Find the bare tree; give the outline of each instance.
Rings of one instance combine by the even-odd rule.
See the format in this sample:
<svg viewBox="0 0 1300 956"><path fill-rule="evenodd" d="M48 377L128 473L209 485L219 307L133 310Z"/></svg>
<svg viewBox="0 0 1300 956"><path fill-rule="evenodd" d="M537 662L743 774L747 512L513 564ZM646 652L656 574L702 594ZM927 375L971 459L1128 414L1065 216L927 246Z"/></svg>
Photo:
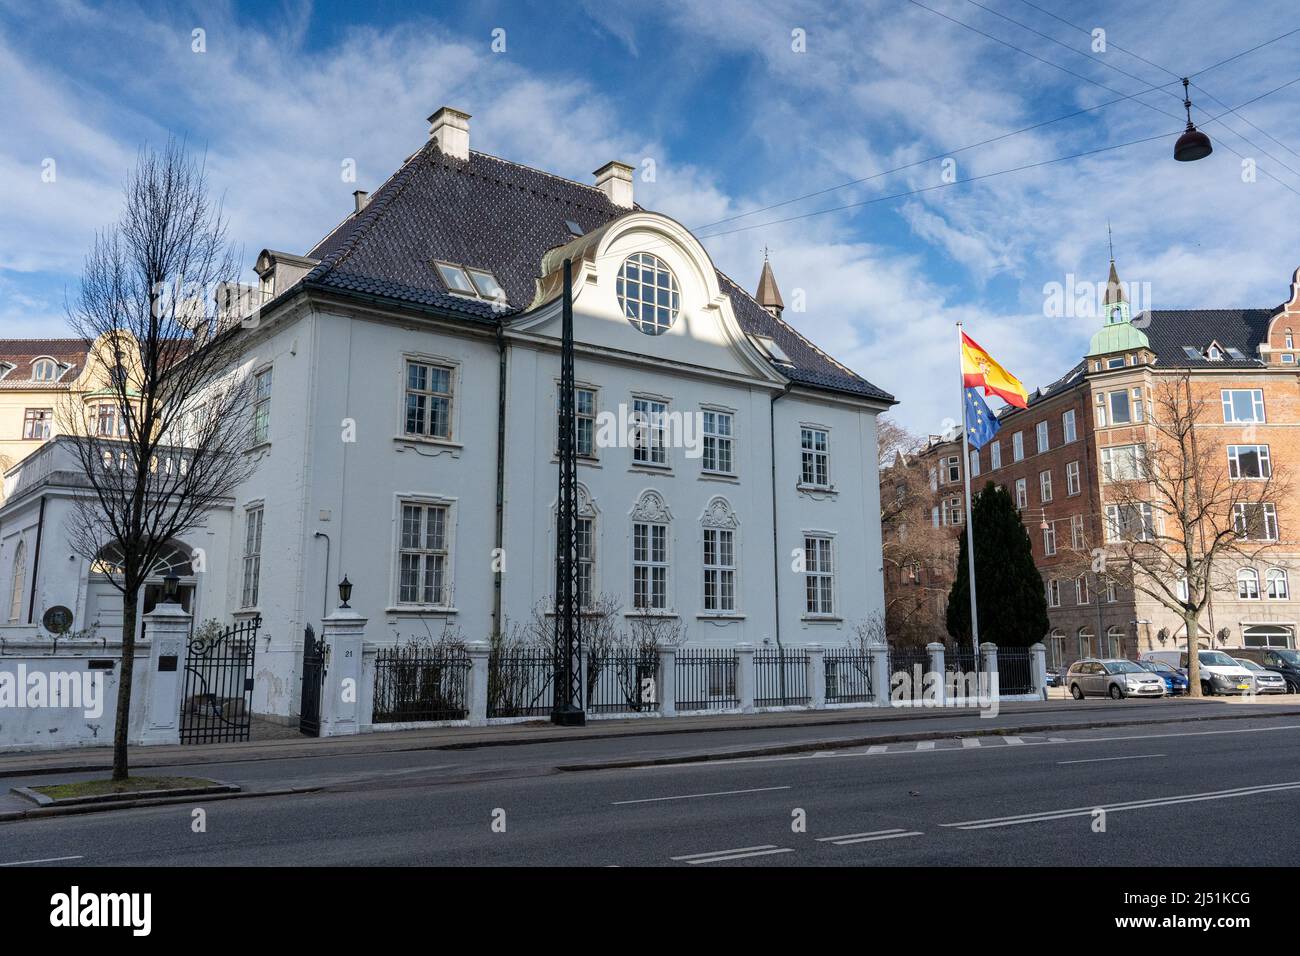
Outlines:
<svg viewBox="0 0 1300 956"><path fill-rule="evenodd" d="M205 523L209 508L227 498L252 469L245 452L254 433L249 377L237 368L236 332L217 309L217 294L235 284L236 258L226 241L226 223L219 204L210 199L203 166L190 158L183 145L171 140L162 150L143 149L124 187L124 208L118 221L97 234L85 261L78 295L68 308L72 329L90 343L90 364L107 370L106 381L88 398L71 395L60 410L60 427L77 454L87 489L71 516L70 534L76 549L123 594L122 657L114 738L113 780L125 780L138 599L170 541Z"/></svg>
<svg viewBox="0 0 1300 956"><path fill-rule="evenodd" d="M1161 377L1152 390L1152 405L1145 427L1145 438L1122 456L1112 452L1109 479L1103 487L1107 546L1094 552L1094 569L1159 602L1183 619L1188 643L1189 693L1201 696L1198 648L1199 620L1213 592L1237 586L1228 564L1252 560L1278 543L1276 505L1291 493L1289 474L1256 453L1238 455L1233 475L1224 446L1213 431L1202 427L1210 401L1194 395L1190 373Z"/></svg>
<svg viewBox="0 0 1300 956"><path fill-rule="evenodd" d="M885 584L884 628L894 644L922 646L946 633L940 610L950 585L955 564L954 536L948 528L934 526L929 514L936 501L927 471L915 458L924 441L890 419L882 418L877 431L878 451L881 462L880 493L883 571Z"/></svg>

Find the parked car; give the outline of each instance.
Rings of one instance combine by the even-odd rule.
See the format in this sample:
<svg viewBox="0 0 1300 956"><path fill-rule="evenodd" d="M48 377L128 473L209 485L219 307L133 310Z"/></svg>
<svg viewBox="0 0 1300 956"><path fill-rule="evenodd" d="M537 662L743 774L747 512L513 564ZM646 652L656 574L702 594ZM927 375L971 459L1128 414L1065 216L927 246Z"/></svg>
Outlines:
<svg viewBox="0 0 1300 956"><path fill-rule="evenodd" d="M1138 661L1139 665L1161 677L1165 682L1167 695L1175 696L1187 694L1189 685L1186 674L1167 662L1158 660Z"/></svg>
<svg viewBox="0 0 1300 956"><path fill-rule="evenodd" d="M1230 648L1229 653L1236 658L1251 660L1267 669L1280 673L1284 679L1289 693L1300 693L1300 651L1287 648L1266 647L1268 648Z"/></svg>
<svg viewBox="0 0 1300 956"><path fill-rule="evenodd" d="M1240 664L1252 673L1256 694L1287 694L1287 686L1286 681L1282 674L1265 668L1254 661L1246 658L1233 658Z"/></svg>
<svg viewBox="0 0 1300 956"><path fill-rule="evenodd" d="M1198 658L1202 694L1209 697L1218 694L1234 695L1252 693L1254 686L1252 672L1243 667L1227 654L1216 650L1198 650ZM1189 663L1187 651L1167 650L1142 652L1141 660L1162 660L1186 671Z"/></svg>
<svg viewBox="0 0 1300 956"><path fill-rule="evenodd" d="M1129 696L1142 697L1162 697L1165 693L1165 681L1147 669L1132 661L1121 659L1082 659L1071 665L1065 679L1071 694L1075 699L1080 700L1088 696L1107 696L1118 700Z"/></svg>

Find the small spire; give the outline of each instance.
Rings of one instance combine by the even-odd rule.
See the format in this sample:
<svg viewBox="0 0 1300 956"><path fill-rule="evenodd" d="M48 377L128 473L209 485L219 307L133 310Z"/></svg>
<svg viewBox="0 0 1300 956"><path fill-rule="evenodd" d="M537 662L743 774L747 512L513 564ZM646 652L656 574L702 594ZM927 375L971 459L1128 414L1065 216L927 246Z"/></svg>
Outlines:
<svg viewBox="0 0 1300 956"><path fill-rule="evenodd" d="M1110 306L1127 301L1122 285L1118 276L1114 260L1111 259L1109 273L1103 305Z"/></svg>
<svg viewBox="0 0 1300 956"><path fill-rule="evenodd" d="M764 263L757 289L756 298L760 305L770 312L773 316L780 317L784 305L769 261L766 246L764 252Z"/></svg>
<svg viewBox="0 0 1300 956"><path fill-rule="evenodd" d="M1113 266L1115 259L1113 245L1113 236L1109 219L1107 223L1109 254L1110 261Z"/></svg>

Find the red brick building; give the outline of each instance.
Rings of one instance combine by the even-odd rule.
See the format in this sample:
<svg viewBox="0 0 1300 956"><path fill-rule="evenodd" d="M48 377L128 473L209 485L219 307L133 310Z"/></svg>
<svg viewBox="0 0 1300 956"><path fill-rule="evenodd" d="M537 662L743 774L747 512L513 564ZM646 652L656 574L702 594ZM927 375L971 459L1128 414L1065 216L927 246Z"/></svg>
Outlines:
<svg viewBox="0 0 1300 956"><path fill-rule="evenodd" d="M1113 262L1105 300L1106 324L1093 337L1087 354L1060 379L1031 393L1028 409L1004 408L997 436L963 463L960 435L934 438L913 463L932 476L932 496L926 520L956 536L963 532L963 465L971 466L973 490L991 480L1007 488L1020 507L1047 594L1051 629L1044 637L1050 664L1059 666L1085 655L1133 656L1144 650L1187 646L1181 617L1145 594L1129 592L1092 573L1082 556L1125 519L1106 493L1110 475L1120 475L1138 443L1150 440L1151 398L1162 377L1188 375L1193 400L1207 410L1196 430L1210 432L1226 453L1218 464L1237 480L1284 465L1300 474L1300 269L1293 277L1286 302L1276 308L1223 310L1151 310L1132 319ZM1300 569L1300 508L1293 496L1265 504L1264 532L1272 543L1259 559L1218 570L1225 577L1201 618L1200 646L1295 646L1300 607L1293 592ZM886 579L888 589L908 585Z"/></svg>

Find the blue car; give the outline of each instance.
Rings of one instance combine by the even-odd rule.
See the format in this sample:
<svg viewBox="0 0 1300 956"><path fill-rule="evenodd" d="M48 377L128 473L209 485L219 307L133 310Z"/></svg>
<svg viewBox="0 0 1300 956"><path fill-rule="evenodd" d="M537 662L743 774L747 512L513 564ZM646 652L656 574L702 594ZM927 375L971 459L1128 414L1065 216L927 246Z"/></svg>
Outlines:
<svg viewBox="0 0 1300 956"><path fill-rule="evenodd" d="M1185 673L1166 662L1158 660L1147 660L1138 662L1140 666L1161 676L1165 680L1167 696L1185 695L1188 691L1188 680Z"/></svg>

